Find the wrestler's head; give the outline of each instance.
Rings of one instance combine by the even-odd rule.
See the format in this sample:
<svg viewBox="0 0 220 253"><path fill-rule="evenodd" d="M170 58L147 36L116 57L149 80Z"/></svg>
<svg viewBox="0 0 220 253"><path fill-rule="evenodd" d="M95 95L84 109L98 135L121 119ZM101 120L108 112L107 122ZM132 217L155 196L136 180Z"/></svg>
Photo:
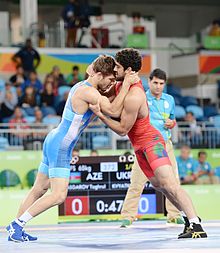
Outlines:
<svg viewBox="0 0 220 253"><path fill-rule="evenodd" d="M115 70L116 74L116 80L119 81L123 81L124 78L127 73L133 71L133 72L137 72L141 69L142 65L142 58L140 53L138 50L131 48L125 48L127 49L123 49L116 53L115 57L116 63L114 70Z"/></svg>

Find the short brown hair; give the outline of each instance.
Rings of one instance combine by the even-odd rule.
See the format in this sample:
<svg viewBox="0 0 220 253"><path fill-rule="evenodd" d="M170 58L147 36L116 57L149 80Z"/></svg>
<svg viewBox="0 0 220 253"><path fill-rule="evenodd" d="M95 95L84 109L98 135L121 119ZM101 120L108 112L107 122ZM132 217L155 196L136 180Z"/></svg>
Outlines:
<svg viewBox="0 0 220 253"><path fill-rule="evenodd" d="M200 155L205 155L207 158L207 152L202 150L203 151L199 151L198 153L198 157L202 156Z"/></svg>
<svg viewBox="0 0 220 253"><path fill-rule="evenodd" d="M112 56L102 55L101 54L93 63L93 69L97 74L97 72L101 72L103 76L107 76L113 74L115 74L114 70L115 66L115 61L113 57Z"/></svg>

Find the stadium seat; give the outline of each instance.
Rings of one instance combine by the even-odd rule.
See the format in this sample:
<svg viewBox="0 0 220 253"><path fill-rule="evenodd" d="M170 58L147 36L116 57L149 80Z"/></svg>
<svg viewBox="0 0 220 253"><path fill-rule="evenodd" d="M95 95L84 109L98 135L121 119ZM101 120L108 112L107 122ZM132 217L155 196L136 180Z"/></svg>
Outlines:
<svg viewBox="0 0 220 253"><path fill-rule="evenodd" d="M24 114L25 117L25 115L30 116L34 116L35 114L35 109L32 107L28 107L26 108L21 108L23 109L22 112L26 112Z"/></svg>
<svg viewBox="0 0 220 253"><path fill-rule="evenodd" d="M195 105L190 105L186 107L186 112L192 112L194 114L195 118L199 120L203 119L204 115L203 109L199 106Z"/></svg>
<svg viewBox="0 0 220 253"><path fill-rule="evenodd" d="M175 116L177 120L183 119L185 117L186 113L184 107L180 106L181 105L176 105L175 108Z"/></svg>
<svg viewBox="0 0 220 253"><path fill-rule="evenodd" d="M37 174L38 170L37 169L33 169L29 171L26 176L27 182L29 187L32 187L34 184Z"/></svg>
<svg viewBox="0 0 220 253"><path fill-rule="evenodd" d="M45 117L49 115L56 115L56 112L54 108L50 106L44 106L42 107L41 108L41 112L42 110L43 117Z"/></svg>
<svg viewBox="0 0 220 253"><path fill-rule="evenodd" d="M218 116L213 116L211 119L211 120L213 123L214 127L219 128L220 128L220 115L216 115Z"/></svg>
<svg viewBox="0 0 220 253"><path fill-rule="evenodd" d="M181 93L181 89L180 88L175 86L172 84L168 84L166 85L167 89L167 93L173 96L177 96L182 97Z"/></svg>
<svg viewBox="0 0 220 253"><path fill-rule="evenodd" d="M2 79L0 79L0 92L5 90L5 81Z"/></svg>
<svg viewBox="0 0 220 253"><path fill-rule="evenodd" d="M204 110L204 116L208 118L214 116L218 115L218 111L216 107L214 106L205 106L203 110Z"/></svg>
<svg viewBox="0 0 220 253"><path fill-rule="evenodd" d="M218 176L220 180L220 166L218 167L216 167L215 172L215 176Z"/></svg>
<svg viewBox="0 0 220 253"><path fill-rule="evenodd" d="M110 140L108 136L102 135L97 135L93 137L92 138L92 148L95 149L104 148L108 148L110 145Z"/></svg>
<svg viewBox="0 0 220 253"><path fill-rule="evenodd" d="M59 116L51 116L49 115L43 118L43 123L51 125L58 125L60 123L61 117Z"/></svg>
<svg viewBox="0 0 220 253"><path fill-rule="evenodd" d="M175 103L175 105L181 105L182 97L180 96L175 96L177 95L173 96Z"/></svg>
<svg viewBox="0 0 220 253"><path fill-rule="evenodd" d="M141 76L142 85L143 85L145 92L149 89L148 81L146 77L145 76Z"/></svg>
<svg viewBox="0 0 220 253"><path fill-rule="evenodd" d="M6 117L2 119L2 123L9 123L9 121L14 117L12 116L10 117Z"/></svg>
<svg viewBox="0 0 220 253"><path fill-rule="evenodd" d="M9 147L9 143L7 138L3 137L0 137L0 151L4 151L5 150Z"/></svg>
<svg viewBox="0 0 220 253"><path fill-rule="evenodd" d="M0 187L12 187L16 186L21 185L21 189L22 187L21 181L20 179L16 172L12 171L14 170L7 169L5 170L3 170L0 174Z"/></svg>
<svg viewBox="0 0 220 253"><path fill-rule="evenodd" d="M185 107L192 105L198 105L198 102L196 98L191 96L184 96L183 98L182 96L181 104L184 108Z"/></svg>
<svg viewBox="0 0 220 253"><path fill-rule="evenodd" d="M66 91L67 92L68 91L69 92L71 88L68 86L62 86L58 88L58 95L63 98L63 97Z"/></svg>
<svg viewBox="0 0 220 253"><path fill-rule="evenodd" d="M35 121L35 117L33 116L27 116L24 118L27 122L28 123L33 123Z"/></svg>

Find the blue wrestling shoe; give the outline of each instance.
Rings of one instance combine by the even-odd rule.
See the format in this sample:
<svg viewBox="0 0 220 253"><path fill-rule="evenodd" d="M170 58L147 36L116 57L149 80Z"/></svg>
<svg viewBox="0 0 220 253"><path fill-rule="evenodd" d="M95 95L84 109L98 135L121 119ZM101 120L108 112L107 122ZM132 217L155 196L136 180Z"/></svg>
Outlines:
<svg viewBox="0 0 220 253"><path fill-rule="evenodd" d="M24 241L23 236L23 227L18 224L14 221L13 222L9 224L6 228L6 229L9 234L8 241L21 242L23 242Z"/></svg>
<svg viewBox="0 0 220 253"><path fill-rule="evenodd" d="M23 230L22 236L24 241L36 241L38 238L34 236L29 235L29 234L24 231Z"/></svg>

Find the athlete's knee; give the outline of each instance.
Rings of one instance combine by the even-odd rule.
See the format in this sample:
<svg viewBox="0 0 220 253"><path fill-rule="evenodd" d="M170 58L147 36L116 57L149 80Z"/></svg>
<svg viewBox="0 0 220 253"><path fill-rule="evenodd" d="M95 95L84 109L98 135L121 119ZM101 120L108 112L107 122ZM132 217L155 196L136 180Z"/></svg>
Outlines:
<svg viewBox="0 0 220 253"><path fill-rule="evenodd" d="M32 192L36 197L40 197L44 195L47 191L49 187L49 185L44 185L34 184L34 187L33 185L31 192L32 190Z"/></svg>
<svg viewBox="0 0 220 253"><path fill-rule="evenodd" d="M169 183L165 183L160 186L161 188L164 193L169 193L167 194L171 195L176 198L177 195L180 188L180 186L176 183L170 184L172 183L167 182Z"/></svg>
<svg viewBox="0 0 220 253"><path fill-rule="evenodd" d="M62 204L65 200L67 195L67 192L62 192L64 191L56 192L58 191L52 193L52 194L54 201L55 204L58 205Z"/></svg>

